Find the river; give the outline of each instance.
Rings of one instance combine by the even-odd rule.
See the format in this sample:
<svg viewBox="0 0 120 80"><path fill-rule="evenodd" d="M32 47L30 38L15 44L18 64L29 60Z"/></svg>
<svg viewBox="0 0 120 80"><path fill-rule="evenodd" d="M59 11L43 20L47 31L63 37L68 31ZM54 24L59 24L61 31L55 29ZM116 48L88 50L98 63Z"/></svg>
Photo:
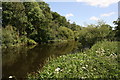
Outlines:
<svg viewBox="0 0 120 80"><path fill-rule="evenodd" d="M42 69L42 68L46 62L49 58L53 58L53 57L55 58L59 56L69 54L74 53L81 50L80 47L79 45L78 47L78 43L74 42L65 42L67 43L63 42L65 43L61 43L47 44L42 44L35 46L29 46L13 47L5 49L2 50L2 78L4 79L9 77L10 76L14 76L18 79L24 78L26 77L28 73L37 72L38 69Z"/></svg>

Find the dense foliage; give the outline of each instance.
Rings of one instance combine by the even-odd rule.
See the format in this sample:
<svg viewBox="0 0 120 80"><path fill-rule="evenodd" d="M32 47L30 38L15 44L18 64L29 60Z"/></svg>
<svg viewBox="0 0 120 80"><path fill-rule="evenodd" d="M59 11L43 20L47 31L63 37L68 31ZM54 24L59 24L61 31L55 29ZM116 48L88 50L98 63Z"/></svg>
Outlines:
<svg viewBox="0 0 120 80"><path fill-rule="evenodd" d="M38 70L38 73L33 75L31 74L27 77L30 79L37 78L35 79L44 78L83 78L81 79L90 78L113 78L117 79L120 78L118 75L120 72L120 66L119 68L118 63L120 56L120 52L118 48L119 48L120 42L116 42L120 40L120 20L114 21L114 23L116 26L114 31L111 26L99 20L97 25L88 25L83 27L78 25L77 26L75 22L72 23L63 16L62 16L56 12L51 11L49 6L47 3L43 2L3 2L2 5L2 10L3 8L2 15L2 26L0 29L2 32L0 35L2 35L2 47L7 48L7 47L23 45L33 45L39 43L46 43L61 42L74 41L78 41L80 45L79 47L82 48L86 47L84 48L92 47L91 49L85 52L81 52L77 54L72 54L65 56L58 57L56 60L52 60L44 67L42 72ZM61 49L65 52L64 47L60 47L60 51ZM107 41L105 42L98 42L100 41ZM55 50L53 49L49 49L53 51ZM72 49L68 49L67 51L71 50ZM107 42L110 41L112 42Z"/></svg>
<svg viewBox="0 0 120 80"><path fill-rule="evenodd" d="M13 31L18 34L16 35L15 33L13 36L15 35L19 37L24 36L25 36L30 39L32 39L37 42L39 43L44 42L59 40L63 40L74 39L74 33L72 29L71 31L72 26L73 25L69 23L64 16L59 15L58 13L54 12L51 11L48 4L44 2L22 2L24 3L18 2L3 2L2 6L3 8L2 16L3 20L3 29L5 29L6 33L8 31L9 33L9 29L7 29L6 28L6 27L10 27L17 29ZM4 40L3 38L3 43L6 44ZM3 30L3 36L5 34ZM11 40L10 42L8 38L9 43L11 43ZM70 24L70 29L69 27ZM14 41L13 43L15 44ZM15 39L14 37L13 39Z"/></svg>
<svg viewBox="0 0 120 80"><path fill-rule="evenodd" d="M75 22L71 23L63 16L62 16L56 12L52 12L48 4L44 2L7 2L3 2L2 5L3 9L2 13L3 25L2 23L3 35L3 39L2 41L3 45L9 46L7 45L9 44L13 45L17 43L19 43L20 44L24 42L26 44L29 39L34 41L32 41L32 42L42 43L52 42L59 41L77 40L78 41L83 45L89 45L91 46L98 41L105 39L110 40L114 38L115 33L108 24L103 23L101 22L97 22L100 24L96 25L88 25L88 27L82 27L76 24ZM8 35L9 33L10 35L10 36Z"/></svg>
<svg viewBox="0 0 120 80"><path fill-rule="evenodd" d="M120 40L120 18L117 19L119 20L112 22L117 26L115 27L116 33L115 37L116 37L119 42Z"/></svg>
<svg viewBox="0 0 120 80"><path fill-rule="evenodd" d="M97 44L93 45L91 49L87 51L82 53L70 54L58 57L57 59L53 59L50 61L44 66L42 71L38 71L38 73L34 74L29 74L28 78L31 80L32 79L50 78L69 78L92 79L111 79L109 80L115 79L119 79L120 77L119 75L120 71L119 63L120 53L119 49L120 47L120 42L110 42L106 41L104 42L98 42Z"/></svg>
<svg viewBox="0 0 120 80"><path fill-rule="evenodd" d="M113 38L115 34L112 30L112 29L109 25L103 24L102 25L98 27L94 27L93 25L88 25L88 27L84 28L83 29L79 31L79 40L78 38L79 42L80 42L84 45L88 46L87 45L93 46L91 45L95 44L97 41L106 40L111 40L115 38Z"/></svg>

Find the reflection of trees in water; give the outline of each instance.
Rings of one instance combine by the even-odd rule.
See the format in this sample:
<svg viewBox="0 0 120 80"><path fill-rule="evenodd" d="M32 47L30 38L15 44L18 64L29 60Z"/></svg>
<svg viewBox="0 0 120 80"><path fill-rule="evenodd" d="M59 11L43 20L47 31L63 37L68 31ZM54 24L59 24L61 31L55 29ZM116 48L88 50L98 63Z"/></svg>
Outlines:
<svg viewBox="0 0 120 80"><path fill-rule="evenodd" d="M26 66L27 66L25 61L27 61L23 58L25 58L29 55L27 54L28 48L26 47L16 47L18 48L13 47L15 48L10 48L4 49L2 55L3 53L2 58L2 62L3 74L3 78L5 75L8 79L9 75L14 75L14 74L18 75L22 75L22 72L21 74L17 74L25 70L24 64ZM23 74L24 76L24 73Z"/></svg>
<svg viewBox="0 0 120 80"><path fill-rule="evenodd" d="M57 57L57 56L69 53L75 48L75 42L71 42L67 43L64 43L52 44L38 45L33 48L29 47L24 47L26 46L17 48L11 48L4 50L3 51L3 75L4 73L3 78L5 74L5 77L8 77L10 75L14 75L18 78L19 77L25 77L23 76L27 75L27 73L36 71L38 69L42 68L46 61L49 57Z"/></svg>
<svg viewBox="0 0 120 80"><path fill-rule="evenodd" d="M2 52L2 59L3 63L2 61L3 65L11 66L13 63L17 62L17 59L20 59L18 58L24 54L25 57L27 54L26 55L27 49L26 47L16 47L18 48L13 47L11 48L3 49Z"/></svg>

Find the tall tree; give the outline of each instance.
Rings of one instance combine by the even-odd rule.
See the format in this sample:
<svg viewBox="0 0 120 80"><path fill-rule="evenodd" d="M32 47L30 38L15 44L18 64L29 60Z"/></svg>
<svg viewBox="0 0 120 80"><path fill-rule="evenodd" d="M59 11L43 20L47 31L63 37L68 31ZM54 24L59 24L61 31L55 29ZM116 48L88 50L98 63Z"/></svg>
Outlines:
<svg viewBox="0 0 120 80"><path fill-rule="evenodd" d="M20 2L3 2L2 7L3 5L3 14L2 12L3 17L2 15L3 21L3 27L8 26L6 25L11 25L16 27L19 33L22 34L25 30L27 22L27 17L25 13L25 9L22 3Z"/></svg>
<svg viewBox="0 0 120 80"><path fill-rule="evenodd" d="M38 41L42 39L41 35L39 34L41 34L44 22L44 17L45 19L44 13L43 15L41 8L40 10L39 6L37 2L25 2L23 3L25 7L25 12L28 18L28 22L30 22L33 26L37 32L37 36L35 37L38 37L37 40Z"/></svg>

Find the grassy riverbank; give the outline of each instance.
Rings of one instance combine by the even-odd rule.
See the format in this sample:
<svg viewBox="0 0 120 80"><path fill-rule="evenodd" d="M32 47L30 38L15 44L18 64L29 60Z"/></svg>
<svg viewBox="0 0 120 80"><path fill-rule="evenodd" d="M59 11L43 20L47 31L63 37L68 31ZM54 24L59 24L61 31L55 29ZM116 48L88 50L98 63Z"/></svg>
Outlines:
<svg viewBox="0 0 120 80"><path fill-rule="evenodd" d="M82 53L70 54L61 56L56 59L53 59L49 61L48 62L43 68L42 70L38 70L38 73L30 74L28 76L29 79L33 79L47 78L80 78L84 79L89 78L100 78L115 79L119 79L120 77L118 76L120 72L120 67L118 61L119 63L120 53L120 42L110 42L106 41L104 42L99 42L92 46L92 48L87 51L86 51Z"/></svg>

